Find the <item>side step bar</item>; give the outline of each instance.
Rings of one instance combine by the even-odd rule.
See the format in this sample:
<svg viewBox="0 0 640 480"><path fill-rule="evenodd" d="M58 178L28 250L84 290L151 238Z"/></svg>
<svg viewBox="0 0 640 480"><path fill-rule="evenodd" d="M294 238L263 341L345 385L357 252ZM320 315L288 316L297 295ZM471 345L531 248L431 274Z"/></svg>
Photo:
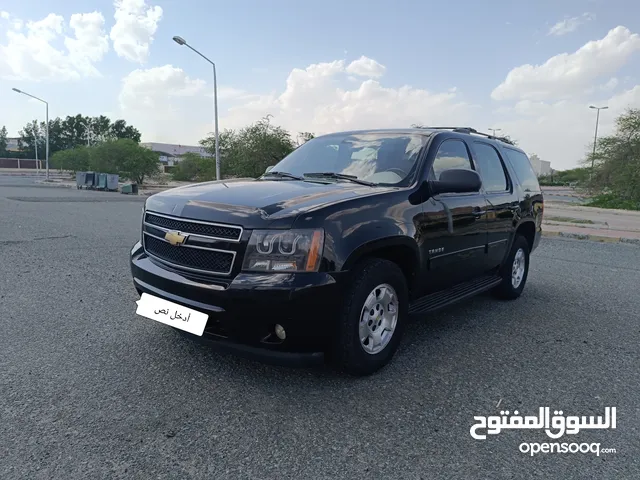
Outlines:
<svg viewBox="0 0 640 480"><path fill-rule="evenodd" d="M419 298L413 301L409 307L409 314L425 313L436 310L491 289L501 283L502 279L496 275L486 275L460 284L446 290L436 292Z"/></svg>

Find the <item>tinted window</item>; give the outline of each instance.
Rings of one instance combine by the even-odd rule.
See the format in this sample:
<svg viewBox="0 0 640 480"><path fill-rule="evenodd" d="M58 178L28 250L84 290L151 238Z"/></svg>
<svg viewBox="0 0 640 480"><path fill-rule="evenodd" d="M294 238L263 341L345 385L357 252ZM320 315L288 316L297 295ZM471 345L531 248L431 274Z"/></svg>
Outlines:
<svg viewBox="0 0 640 480"><path fill-rule="evenodd" d="M434 180L438 180L441 172L450 169L464 169L473 170L466 146L461 140L446 140L441 144L435 157L432 170Z"/></svg>
<svg viewBox="0 0 640 480"><path fill-rule="evenodd" d="M507 154L518 179L520 182L524 191L535 192L539 192L540 189L537 177L527 156L521 152L507 148Z"/></svg>
<svg viewBox="0 0 640 480"><path fill-rule="evenodd" d="M500 157L494 147L485 143L476 143L474 145L477 156L478 167L483 180L483 184L487 192L507 191L508 187L508 183Z"/></svg>
<svg viewBox="0 0 640 480"><path fill-rule="evenodd" d="M427 135L384 133L360 133L356 134L334 134L312 139L295 150L274 166L273 171L288 172L297 175L315 172L332 172L353 175L360 179L376 183L397 184L411 176L415 171L420 151L428 139Z"/></svg>

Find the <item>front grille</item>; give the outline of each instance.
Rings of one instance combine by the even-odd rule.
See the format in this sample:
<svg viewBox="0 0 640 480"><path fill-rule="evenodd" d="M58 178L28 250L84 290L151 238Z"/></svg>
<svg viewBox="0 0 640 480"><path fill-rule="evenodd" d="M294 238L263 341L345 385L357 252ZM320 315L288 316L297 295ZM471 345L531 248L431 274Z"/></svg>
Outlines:
<svg viewBox="0 0 640 480"><path fill-rule="evenodd" d="M144 237L144 247L147 253L175 266L207 273L229 274L232 270L235 254L235 252L214 250L202 248L197 248L186 246L174 246L167 242L147 234Z"/></svg>
<svg viewBox="0 0 640 480"><path fill-rule="evenodd" d="M209 223L204 223L187 220L181 220L164 216L146 213L145 220L148 224L158 226L164 229L180 231L180 232L233 241L239 241L242 234L242 228L233 226L228 226Z"/></svg>

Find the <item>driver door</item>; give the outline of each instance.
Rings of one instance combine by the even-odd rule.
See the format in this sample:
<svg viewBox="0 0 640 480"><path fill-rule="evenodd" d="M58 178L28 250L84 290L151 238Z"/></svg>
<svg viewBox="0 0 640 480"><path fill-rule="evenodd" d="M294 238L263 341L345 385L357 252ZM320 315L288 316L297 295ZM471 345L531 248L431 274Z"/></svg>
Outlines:
<svg viewBox="0 0 640 480"><path fill-rule="evenodd" d="M424 275L420 283L424 286L423 294L450 287L480 275L484 272L487 238L486 201L482 191L472 193L451 193L434 195L423 204L423 211L419 226L419 242L422 259L426 259L427 269L423 269ZM442 171L454 168L476 170L467 145L462 139L450 138L443 141L439 146L429 174L430 179L437 180Z"/></svg>

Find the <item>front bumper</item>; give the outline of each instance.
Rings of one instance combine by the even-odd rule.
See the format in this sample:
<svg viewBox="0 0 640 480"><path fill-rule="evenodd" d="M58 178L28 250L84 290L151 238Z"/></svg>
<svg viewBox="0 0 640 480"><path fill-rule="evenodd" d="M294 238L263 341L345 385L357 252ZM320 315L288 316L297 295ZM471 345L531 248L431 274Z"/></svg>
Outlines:
<svg viewBox="0 0 640 480"><path fill-rule="evenodd" d="M131 250L130 262L134 285L139 294L144 292L204 312L210 316L203 337L183 333L200 341L215 345L243 356L280 364L306 364L322 362L324 352L335 330L338 308L341 299L339 287L341 274L315 273L271 273L267 274L241 273L231 280L227 279L213 280L176 270L172 270L148 257L139 241ZM274 331L276 323L282 325L286 333L285 341L278 339Z"/></svg>

